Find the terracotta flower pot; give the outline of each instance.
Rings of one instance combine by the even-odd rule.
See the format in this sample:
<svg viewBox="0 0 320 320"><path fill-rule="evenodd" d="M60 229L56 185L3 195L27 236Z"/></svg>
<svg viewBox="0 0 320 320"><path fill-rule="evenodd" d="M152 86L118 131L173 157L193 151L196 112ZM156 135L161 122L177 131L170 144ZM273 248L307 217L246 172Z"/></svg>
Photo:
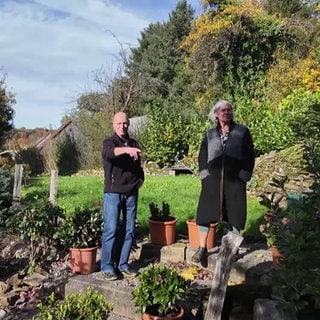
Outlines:
<svg viewBox="0 0 320 320"><path fill-rule="evenodd" d="M175 315L159 316L148 314L149 313L142 314L141 319L144 320L178 320L183 318L184 314L184 310L180 305L180 310L179 314Z"/></svg>
<svg viewBox="0 0 320 320"><path fill-rule="evenodd" d="M278 250L276 246L277 245L272 245L271 248L272 257L273 261L273 266L276 270L278 267L279 260L282 260L284 257L284 255L280 252Z"/></svg>
<svg viewBox="0 0 320 320"><path fill-rule="evenodd" d="M176 227L176 223L177 219L173 217L171 217L172 219L168 221L158 221L150 219L149 220L149 225L150 239L153 244L165 245L169 245L174 243L175 241Z"/></svg>
<svg viewBox="0 0 320 320"><path fill-rule="evenodd" d="M96 262L97 247L93 247L91 248L69 248L70 256L70 261L71 269L73 273L88 274L95 272Z"/></svg>
<svg viewBox="0 0 320 320"><path fill-rule="evenodd" d="M199 247L199 231L198 226L193 218L186 221L188 228L189 247L196 249ZM215 248L216 244L216 229L218 225L218 223L212 223L210 226L206 244L207 249Z"/></svg>

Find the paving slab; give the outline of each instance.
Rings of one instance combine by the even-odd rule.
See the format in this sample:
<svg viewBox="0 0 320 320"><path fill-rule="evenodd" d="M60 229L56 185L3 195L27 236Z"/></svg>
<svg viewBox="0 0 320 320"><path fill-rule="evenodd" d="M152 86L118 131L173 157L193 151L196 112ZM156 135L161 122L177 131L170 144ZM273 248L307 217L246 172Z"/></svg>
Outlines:
<svg viewBox="0 0 320 320"><path fill-rule="evenodd" d="M84 292L86 288L90 286L103 295L109 303L113 304L113 313L117 315L131 319L137 320L141 319L141 315L136 313L135 312L134 305L132 299L132 292L134 287L130 287L124 283L126 280L107 281L103 280L102 274L96 273L86 275L76 275L70 278L68 282L65 287L65 294L66 296L75 292Z"/></svg>

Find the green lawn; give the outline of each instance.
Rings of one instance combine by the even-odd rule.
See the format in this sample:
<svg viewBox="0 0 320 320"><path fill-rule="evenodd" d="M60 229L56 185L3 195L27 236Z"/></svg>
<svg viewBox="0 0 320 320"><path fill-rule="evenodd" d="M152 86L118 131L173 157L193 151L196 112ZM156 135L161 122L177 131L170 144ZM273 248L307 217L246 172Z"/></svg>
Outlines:
<svg viewBox="0 0 320 320"><path fill-rule="evenodd" d="M200 183L198 177L185 175L179 176L147 176L144 184L140 190L138 209L138 218L142 225L142 229L147 233L147 222L149 215L149 208L148 206L151 201L161 205L162 200L170 204L171 215L178 218L177 228L177 232L186 235L187 231L186 220L195 215L200 189ZM57 204L61 207L65 209L68 214L72 214L76 207L84 208L86 207L101 206L103 195L103 177L80 176L64 177L60 176L58 180ZM38 198L49 197L50 183L50 177L40 177L31 179L22 187L22 199L34 199ZM259 203L257 198L253 197L248 197L248 217L245 231L247 236L259 237L259 232L258 227L265 209Z"/></svg>

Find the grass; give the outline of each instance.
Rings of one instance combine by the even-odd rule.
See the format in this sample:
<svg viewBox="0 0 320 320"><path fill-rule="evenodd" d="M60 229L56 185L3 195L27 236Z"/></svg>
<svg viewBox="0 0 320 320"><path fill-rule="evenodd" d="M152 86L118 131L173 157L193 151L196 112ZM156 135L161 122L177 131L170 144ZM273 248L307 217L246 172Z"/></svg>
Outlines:
<svg viewBox="0 0 320 320"><path fill-rule="evenodd" d="M142 230L144 234L148 234L149 203L153 201L159 205L164 201L170 204L171 215L178 218L177 227L177 232L187 236L187 231L186 220L195 216L198 199L200 191L200 182L197 176L182 175L180 176L146 176L145 183L141 188L139 193L138 214L138 219L142 225ZM101 206L103 197L103 177L81 176L76 176L68 177L60 176L58 179L58 189L56 203L66 210L67 214L72 214L75 208L81 208ZM260 238L259 227L265 208L260 205L257 197L248 197L248 212L246 225L244 235L254 239ZM22 201L49 197L50 187L50 177L37 177L26 182L22 189Z"/></svg>

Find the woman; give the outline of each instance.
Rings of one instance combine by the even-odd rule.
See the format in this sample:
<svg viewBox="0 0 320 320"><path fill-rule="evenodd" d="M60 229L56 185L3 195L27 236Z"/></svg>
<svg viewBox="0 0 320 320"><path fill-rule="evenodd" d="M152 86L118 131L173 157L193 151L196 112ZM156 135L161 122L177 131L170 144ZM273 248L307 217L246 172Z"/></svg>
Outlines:
<svg viewBox="0 0 320 320"><path fill-rule="evenodd" d="M192 262L199 263L206 253L206 240L210 224L217 221L226 221L234 232L239 233L244 227L246 220L246 184L251 178L254 166L254 150L253 143L250 132L246 126L234 122L233 117L233 109L230 102L222 100L216 103L209 114L210 119L218 124L206 132L201 145L198 159L201 183L202 186L197 211L197 216L196 221L199 228L199 248L192 258Z"/></svg>

